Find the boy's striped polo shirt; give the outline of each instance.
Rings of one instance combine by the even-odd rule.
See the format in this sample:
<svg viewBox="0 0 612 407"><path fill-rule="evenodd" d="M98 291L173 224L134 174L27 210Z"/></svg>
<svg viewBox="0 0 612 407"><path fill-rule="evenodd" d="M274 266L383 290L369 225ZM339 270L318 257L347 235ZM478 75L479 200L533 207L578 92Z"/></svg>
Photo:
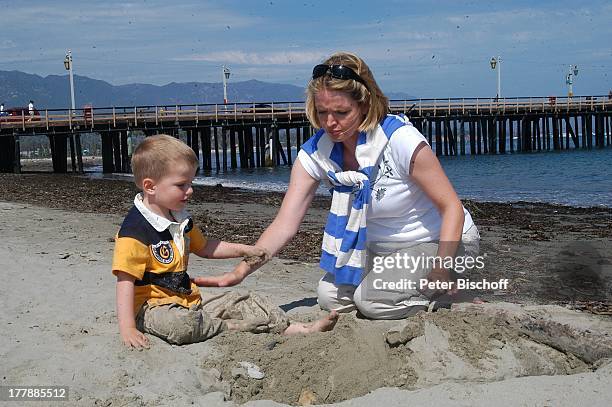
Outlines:
<svg viewBox="0 0 612 407"><path fill-rule="evenodd" d="M186 212L172 214L178 222L173 222L155 214L143 204L141 194L134 199L134 205L127 214L116 237L112 269L115 276L119 270L135 277L135 290L134 309L135 315L146 301L150 305L160 305L174 303L187 307L197 304L202 300L198 287L190 281L187 273L189 253L200 250L206 243L205 237Z"/></svg>

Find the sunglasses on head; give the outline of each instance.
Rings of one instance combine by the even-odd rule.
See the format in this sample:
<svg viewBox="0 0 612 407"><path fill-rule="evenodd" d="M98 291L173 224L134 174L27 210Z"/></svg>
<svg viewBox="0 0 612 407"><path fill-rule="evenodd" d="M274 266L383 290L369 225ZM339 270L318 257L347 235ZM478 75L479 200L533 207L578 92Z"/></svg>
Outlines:
<svg viewBox="0 0 612 407"><path fill-rule="evenodd" d="M346 66L342 65L334 65L318 64L313 69L312 79L316 79L326 74L329 74L333 78L344 80L352 79L362 84L367 87L365 81L354 71L350 68Z"/></svg>

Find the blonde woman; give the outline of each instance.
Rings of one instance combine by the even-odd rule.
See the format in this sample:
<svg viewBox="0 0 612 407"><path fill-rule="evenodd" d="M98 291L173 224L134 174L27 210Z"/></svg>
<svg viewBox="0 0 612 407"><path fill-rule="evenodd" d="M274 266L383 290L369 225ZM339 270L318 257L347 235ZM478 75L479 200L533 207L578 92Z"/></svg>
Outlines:
<svg viewBox="0 0 612 407"><path fill-rule="evenodd" d="M447 292L453 294L456 290L452 283L460 269L453 266L452 261L462 256L477 255L479 235L470 215L463 207L434 153L421 133L404 117L389 114L389 102L377 84L370 69L360 57L340 51L315 67L307 89L306 113L312 125L320 130L302 146L292 170L288 190L274 220L262 234L256 244L273 255L279 252L296 234L320 183L326 182L333 190L332 204L324 233L320 266L325 272L317 287L318 301L321 308L341 312L359 311L363 316L373 319L401 319L429 307L434 296ZM234 271L225 275L200 279L199 284L217 286L236 285L257 268L242 261Z"/></svg>

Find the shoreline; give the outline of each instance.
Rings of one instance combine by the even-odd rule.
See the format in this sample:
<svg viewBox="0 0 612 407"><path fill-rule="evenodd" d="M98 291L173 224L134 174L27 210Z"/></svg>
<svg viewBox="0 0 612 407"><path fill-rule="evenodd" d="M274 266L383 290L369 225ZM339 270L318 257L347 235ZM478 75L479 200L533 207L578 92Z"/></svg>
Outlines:
<svg viewBox="0 0 612 407"><path fill-rule="evenodd" d="M608 191L612 186L611 182L598 179L602 183L597 191L591 187L565 190L566 185L556 182L552 179L546 181L536 176L535 184L523 185L511 180L508 187L496 188L489 183L490 180L478 178L475 184L463 181L464 178L454 179L450 178L462 200L485 203L508 204L537 204L578 208L612 208L612 196ZM287 186L290 167L281 166L277 168L245 168L221 170L200 170L194 185L214 186L220 183L225 187L243 189L247 192L271 193L276 192L283 193ZM101 156L84 156L83 161L86 176L96 179L118 179L131 178L131 174L103 174ZM49 158L42 159L23 159L22 174L52 174L52 164ZM451 165L446 171L453 173L467 171L467 179L481 176L474 173L474 166L468 161L459 166ZM500 176L492 165L491 156L485 156L481 161L484 167L482 170L494 177ZM582 151L573 156L576 165L592 175L594 163L590 166L585 166L583 156L582 161L577 157L584 153ZM324 197L328 196L328 190L322 186L315 193ZM526 153L517 155L521 158L522 167L527 163L523 161L531 155ZM452 157L448 163L464 161L462 157ZM486 183L483 190L478 189L478 179ZM574 175L561 171L560 178L571 177ZM518 176L530 176L523 171L519 171ZM555 169L545 167L539 169L546 171ZM477 188L477 194L473 193L473 187ZM67 160L68 170L72 164ZM503 161L504 155L498 158ZM600 160L602 166L606 162ZM78 174L68 173L73 176Z"/></svg>
<svg viewBox="0 0 612 407"><path fill-rule="evenodd" d="M488 207L501 206L499 207L507 206L516 208L521 207L532 207L541 210L561 210L565 213L584 210L588 212L604 212L609 213L612 217L612 206L601 205L583 206L570 205L558 203L539 201L527 201L523 200L511 201L496 201L472 199L460 199L466 205L483 205ZM24 171L20 174L4 173L0 173L0 186L4 186L10 176L22 177L34 176L83 179L92 181L113 182L132 184L131 175L127 174L104 174L92 171L90 172L85 169L84 174L77 174L68 172L67 174L56 174L49 171L30 170ZM284 192L270 190L256 189L252 189L234 186L226 186L221 183L214 185L193 184L194 190L200 189L204 192L222 189L227 192L232 196L238 194L251 195L270 195L284 197ZM323 195L316 195L314 202L325 201L331 201L331 196ZM1 196L1 200L12 201L10 194L8 200ZM29 203L37 203L29 201Z"/></svg>

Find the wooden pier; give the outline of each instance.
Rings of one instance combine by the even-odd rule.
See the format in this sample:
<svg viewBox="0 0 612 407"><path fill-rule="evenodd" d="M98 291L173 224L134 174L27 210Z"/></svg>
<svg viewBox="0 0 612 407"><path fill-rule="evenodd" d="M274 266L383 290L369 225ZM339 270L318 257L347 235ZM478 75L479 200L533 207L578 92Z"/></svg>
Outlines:
<svg viewBox="0 0 612 407"><path fill-rule="evenodd" d="M138 130L147 136L160 133L183 135L185 142L192 147L199 157L204 170L214 170L257 167L293 164L296 149L314 133L306 118L304 102L255 103L87 108L75 110L43 110L36 115L0 116L0 172L21 172L21 138L43 134L48 137L54 172L68 172L67 158L70 153L72 171L83 172L80 136L85 133L97 133L101 138L103 173L130 172L131 139L128 135ZM607 96L541 97L490 99L469 98L453 99L423 99L391 101L392 113L404 113L425 136L438 156L494 154L575 149L605 148L612 145L611 118L612 100Z"/></svg>

